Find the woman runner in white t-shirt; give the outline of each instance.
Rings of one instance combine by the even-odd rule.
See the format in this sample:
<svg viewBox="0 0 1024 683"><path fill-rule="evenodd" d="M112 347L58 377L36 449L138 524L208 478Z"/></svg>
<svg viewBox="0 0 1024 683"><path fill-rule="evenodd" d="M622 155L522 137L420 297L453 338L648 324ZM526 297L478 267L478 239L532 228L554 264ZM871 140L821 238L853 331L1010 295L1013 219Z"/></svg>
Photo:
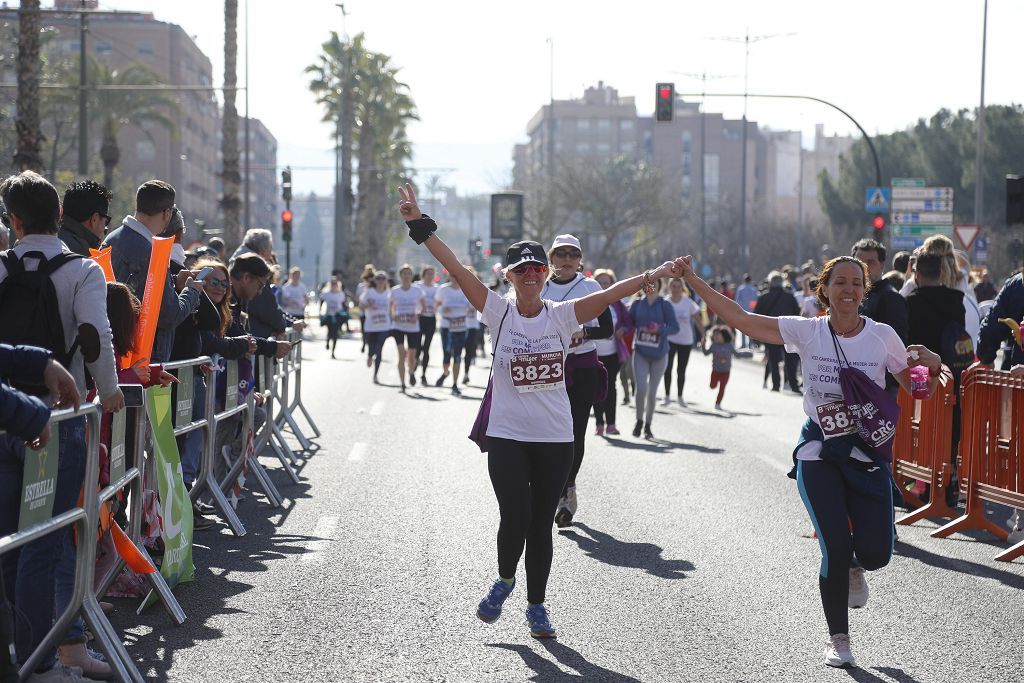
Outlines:
<svg viewBox="0 0 1024 683"><path fill-rule="evenodd" d="M653 278L680 275L681 261L667 262L655 271L624 280L613 286L579 299L562 302L542 301L541 296L549 266L542 246L535 242L518 242L507 250L505 275L511 282L515 296L507 299L490 290L459 263L451 249L435 235L436 223L419 212L411 184L400 190L402 200L400 210L416 243L423 244L462 286L471 305L483 313L484 322L494 333L492 402L486 435L489 439L488 469L499 507L498 552L498 578L478 606L477 617L489 623L500 617L503 604L514 587L517 566L525 546L528 608L526 612L531 634L538 639L556 636L543 603L552 557L552 524L557 503L573 461L573 425L565 379L565 357L581 322L594 319L612 303L650 283Z"/></svg>
<svg viewBox="0 0 1024 683"><path fill-rule="evenodd" d="M700 332L701 345L704 340L703 328L699 319L700 307L691 297L682 280L677 278L669 282L669 294L667 298L673 309L679 326L679 331L668 336L669 349L667 365L664 375L664 386L665 390L664 405L671 403L671 390L673 363L676 362L677 373L677 399L680 406L686 406L683 394L690 353L695 342L694 335L695 324Z"/></svg>
<svg viewBox="0 0 1024 683"><path fill-rule="evenodd" d="M805 390L803 408L807 416L795 454L798 489L816 531L822 553L819 587L829 634L824 661L835 668L855 665L850 643L848 609L865 606L869 593L863 570L877 570L889 563L894 543L892 480L887 459L861 439L839 385L840 359L867 375L884 393L886 370L890 371L904 389L910 392L909 358L930 369L929 393L933 392L942 368L939 356L920 345L904 346L892 328L860 316L859 309L870 283L866 264L852 257L842 255L826 263L818 279L817 296L829 315L812 318L797 316L773 317L747 312L735 302L715 291L692 271L690 256L684 259L684 280L726 324L766 344L785 344L787 351L800 355Z"/></svg>
<svg viewBox="0 0 1024 683"><path fill-rule="evenodd" d="M411 266L404 264L399 271L400 284L391 289L390 311L392 320L391 334L395 339L398 351L398 369L402 393L406 390L405 371L408 367L410 385L415 385L416 355L420 346L420 314L423 309L423 291L412 284L413 272Z"/></svg>
<svg viewBox="0 0 1024 683"><path fill-rule="evenodd" d="M422 268L420 281L415 284L424 293L423 307L419 318L421 338L420 348L416 358L421 372L421 382L425 387L427 383L426 372L430 357L430 347L437 328L435 295L437 291L435 284L436 271L433 266L426 265Z"/></svg>
<svg viewBox="0 0 1024 683"><path fill-rule="evenodd" d="M373 366L373 382L379 385L378 374L381 361L382 348L391 331L390 300L390 291L388 285L388 277L386 271L377 271L374 275L371 286L367 287L360 298L360 310L365 317L363 325L363 336L368 347L367 366Z"/></svg>

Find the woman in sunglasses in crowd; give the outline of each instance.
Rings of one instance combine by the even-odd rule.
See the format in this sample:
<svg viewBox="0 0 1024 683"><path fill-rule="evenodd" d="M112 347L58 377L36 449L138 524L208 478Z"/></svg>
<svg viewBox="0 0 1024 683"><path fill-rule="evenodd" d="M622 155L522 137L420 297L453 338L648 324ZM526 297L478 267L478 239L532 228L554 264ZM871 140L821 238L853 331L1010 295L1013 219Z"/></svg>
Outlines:
<svg viewBox="0 0 1024 683"><path fill-rule="evenodd" d="M593 340L611 338L613 331L612 314L605 308L597 318L584 322L582 329L574 334L567 359L566 380L573 422L574 444L574 456L572 468L558 505L554 521L561 529L570 526L577 509L576 479L584 457L587 426L593 405L607 397L607 371L598 359L597 348ZM573 300L603 290L599 282L581 273L583 256L580 241L570 233L556 236L548 255L551 264L550 276L541 295L543 299L559 302Z"/></svg>
<svg viewBox="0 0 1024 683"><path fill-rule="evenodd" d="M577 299L546 301L541 297L549 272L548 259L542 245L531 241L518 242L507 249L504 274L512 285L513 295L507 299L490 290L459 262L452 250L435 234L437 225L418 208L412 186L407 184L401 193L400 211L415 242L424 245L461 286L470 304L483 314L483 321L493 332L493 377L490 415L485 432L488 443L488 469L499 507L498 552L498 578L478 606L477 615L484 622L492 622L501 615L502 606L514 588L517 566L525 548L528 606L526 613L532 637L545 639L555 636L544 602L553 551L551 527L558 502L574 462L573 418L566 383L566 360L583 322L595 319L613 303L664 277L681 275L681 262L668 261L656 269Z"/></svg>

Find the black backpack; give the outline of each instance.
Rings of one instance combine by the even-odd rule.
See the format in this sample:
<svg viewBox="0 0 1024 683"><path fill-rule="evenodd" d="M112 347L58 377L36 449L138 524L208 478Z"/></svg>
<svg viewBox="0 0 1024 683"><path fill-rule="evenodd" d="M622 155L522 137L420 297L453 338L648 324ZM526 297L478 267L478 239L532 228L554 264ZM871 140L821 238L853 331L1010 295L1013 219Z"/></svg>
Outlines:
<svg viewBox="0 0 1024 683"><path fill-rule="evenodd" d="M939 354L944 364L948 366L953 373L954 377L958 380L963 371L975 361L975 351L973 339L962 324L951 320L946 325L942 333Z"/></svg>
<svg viewBox="0 0 1024 683"><path fill-rule="evenodd" d="M79 342L77 336L69 348L66 342L58 304L58 298L51 276L61 267L71 261L82 258L79 254L64 252L51 259L46 259L41 252L26 252L20 259L11 249L0 254L0 260L7 272L7 278L0 283L0 342L11 345L26 345L44 348L52 352L56 361L69 368L70 362L78 348ZM47 392L44 386L15 383L15 387L31 395L42 396ZM24 264L26 258L39 259L38 269L32 271L26 270Z"/></svg>

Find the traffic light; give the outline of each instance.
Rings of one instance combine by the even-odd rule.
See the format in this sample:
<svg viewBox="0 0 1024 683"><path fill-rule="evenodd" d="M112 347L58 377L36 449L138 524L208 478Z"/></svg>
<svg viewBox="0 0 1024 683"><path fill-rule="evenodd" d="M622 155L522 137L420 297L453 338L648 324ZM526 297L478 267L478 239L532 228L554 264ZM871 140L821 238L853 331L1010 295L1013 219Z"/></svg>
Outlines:
<svg viewBox="0 0 1024 683"><path fill-rule="evenodd" d="M886 226L886 221L883 215L876 215L873 219L873 227L875 231L876 235L882 232Z"/></svg>
<svg viewBox="0 0 1024 683"><path fill-rule="evenodd" d="M292 226L293 214L291 210L285 209L281 215L282 240L285 242L290 242L292 238Z"/></svg>
<svg viewBox="0 0 1024 683"><path fill-rule="evenodd" d="M288 167L281 172L282 180L282 198L287 202L292 200L292 183L290 166Z"/></svg>
<svg viewBox="0 0 1024 683"><path fill-rule="evenodd" d="M674 103L675 98L674 83L658 83L656 86L656 104L655 113L657 122L671 122L673 119Z"/></svg>

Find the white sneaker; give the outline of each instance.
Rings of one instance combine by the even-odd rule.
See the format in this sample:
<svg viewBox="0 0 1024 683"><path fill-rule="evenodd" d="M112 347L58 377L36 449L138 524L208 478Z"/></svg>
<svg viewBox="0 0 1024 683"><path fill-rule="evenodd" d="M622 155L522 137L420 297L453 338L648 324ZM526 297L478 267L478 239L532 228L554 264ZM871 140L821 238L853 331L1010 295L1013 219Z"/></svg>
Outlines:
<svg viewBox="0 0 1024 683"><path fill-rule="evenodd" d="M824 663L830 667L844 668L856 666L856 663L852 653L850 638L848 634L835 634L830 637L825 649L824 656Z"/></svg>
<svg viewBox="0 0 1024 683"><path fill-rule="evenodd" d="M867 605L869 595L869 587L865 575L865 570L860 567L851 567L849 571L849 585L848 608L861 608Z"/></svg>
<svg viewBox="0 0 1024 683"><path fill-rule="evenodd" d="M671 399L667 394L663 399L663 406L667 406L671 404Z"/></svg>
<svg viewBox="0 0 1024 683"><path fill-rule="evenodd" d="M678 397L678 402L679 406L683 407L687 407L687 403L682 397Z"/></svg>

